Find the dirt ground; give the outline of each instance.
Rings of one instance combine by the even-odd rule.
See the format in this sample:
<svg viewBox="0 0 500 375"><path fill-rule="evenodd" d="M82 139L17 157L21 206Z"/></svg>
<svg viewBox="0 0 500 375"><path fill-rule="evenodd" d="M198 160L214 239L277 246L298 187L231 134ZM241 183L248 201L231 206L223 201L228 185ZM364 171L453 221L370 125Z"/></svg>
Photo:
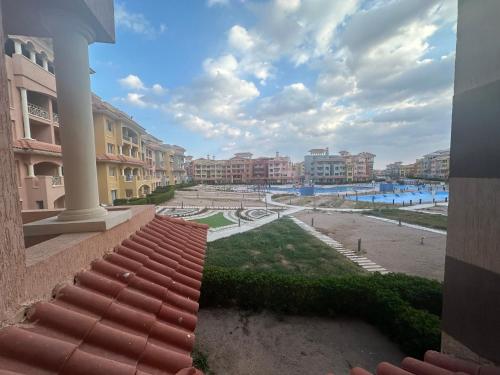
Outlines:
<svg viewBox="0 0 500 375"><path fill-rule="evenodd" d="M239 208L242 202L244 207L264 207L266 203L260 201L258 193L245 193L210 191L205 191L201 190L195 191L188 190L190 191L176 191L174 199L170 200L168 203L169 207L170 205L181 206L183 204L188 206L209 207L213 206L222 207L230 207Z"/></svg>
<svg viewBox="0 0 500 375"><path fill-rule="evenodd" d="M274 200L277 202L300 206L313 207L315 206L319 208L323 207L332 208L382 208L393 208L394 206L390 204L378 203L359 201L358 202L344 199L343 194L337 194L333 195L322 195L313 197L311 196L297 196L293 195L276 197Z"/></svg>
<svg viewBox="0 0 500 375"><path fill-rule="evenodd" d="M201 309L199 313L199 318L196 334L197 345L200 351L207 355L210 369L217 375L269 375L276 374L299 375L324 375L330 372L337 374L347 374L352 367L361 366L372 371L381 360L399 364L404 354L374 327L361 321L349 319L333 319L290 316L281 317L268 313L247 316L237 310L219 309Z"/></svg>
<svg viewBox="0 0 500 375"><path fill-rule="evenodd" d="M444 267L446 243L446 235L439 234L384 222L358 214L333 212L327 213L304 211L293 215L310 225L314 216L314 225L317 229L342 243L346 248L357 250L358 238L362 239L362 254L391 272L400 272L435 279L442 281L444 276ZM424 237L424 245L421 245L421 237Z"/></svg>

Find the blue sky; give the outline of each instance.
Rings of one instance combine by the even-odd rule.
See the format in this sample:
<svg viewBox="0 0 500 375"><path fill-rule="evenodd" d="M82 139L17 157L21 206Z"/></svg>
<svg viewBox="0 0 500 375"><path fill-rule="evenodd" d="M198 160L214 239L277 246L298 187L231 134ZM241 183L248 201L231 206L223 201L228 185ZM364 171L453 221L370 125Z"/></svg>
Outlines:
<svg viewBox="0 0 500 375"><path fill-rule="evenodd" d="M328 147L335 152L346 149L352 152L370 151L377 155L376 166L380 168L393 161L410 162L425 153L449 147L455 40L456 0L191 0L187 1L117 0L115 4L116 44L95 44L90 47L91 66L96 72L92 78L93 91L105 100L130 114L151 133L166 142L182 145L189 154L200 157L210 154L219 158L230 157L234 152L249 151L257 155L271 155L278 150L298 161L311 147Z"/></svg>

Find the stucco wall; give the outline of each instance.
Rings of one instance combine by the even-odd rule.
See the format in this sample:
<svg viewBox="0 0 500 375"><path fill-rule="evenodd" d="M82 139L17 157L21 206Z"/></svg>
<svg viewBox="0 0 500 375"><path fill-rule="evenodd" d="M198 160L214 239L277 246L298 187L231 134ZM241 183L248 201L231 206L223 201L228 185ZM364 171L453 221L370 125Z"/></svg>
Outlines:
<svg viewBox="0 0 500 375"><path fill-rule="evenodd" d="M131 208L133 218L105 232L63 234L51 239L28 248L24 251L25 261L25 267L17 271L20 278L24 275L23 285L20 287L22 296L18 299L5 299L6 305L0 312L0 326L13 323L20 318L25 307L37 301L50 298L54 287L62 283L71 283L75 275L80 271L90 267L90 263L95 259L99 258L111 250L138 229L154 218L155 212L154 206L136 206ZM15 293L13 284L4 286L0 293L1 297ZM23 220L31 220L39 215L32 212L26 212ZM51 211L47 210L45 214L49 215Z"/></svg>

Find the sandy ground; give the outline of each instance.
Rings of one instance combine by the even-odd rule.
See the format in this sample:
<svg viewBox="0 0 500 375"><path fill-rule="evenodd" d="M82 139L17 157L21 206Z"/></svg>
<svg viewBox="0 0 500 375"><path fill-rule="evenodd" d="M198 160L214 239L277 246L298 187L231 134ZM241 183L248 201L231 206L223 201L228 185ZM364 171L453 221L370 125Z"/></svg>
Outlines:
<svg viewBox="0 0 500 375"><path fill-rule="evenodd" d="M330 372L337 374L347 374L350 368L358 366L374 371L377 364L383 360L399 364L403 357L403 353L374 327L361 321L348 319L331 319L291 316L278 317L269 313L248 316L236 310L218 309L202 309L199 313L199 318L196 334L197 345L201 351L207 355L210 368L216 375L267 375L276 374L299 375L324 375Z"/></svg>
<svg viewBox="0 0 500 375"><path fill-rule="evenodd" d="M188 206L209 207L213 206L222 207L230 207L239 208L242 202L244 207L261 207L265 206L265 203L260 201L258 193L238 193L210 191L201 191L176 191L174 199L169 201L168 205L174 205L181 206L182 203Z"/></svg>
<svg viewBox="0 0 500 375"><path fill-rule="evenodd" d="M304 211L293 215L310 225L314 216L314 225L317 229L339 241L347 248L357 250L357 239L362 238L362 254L391 272L400 272L435 279L442 281L444 276L444 266L446 243L446 236L430 232L397 225L366 217L360 214L344 213L324 213L309 211ZM424 246L419 243L424 236Z"/></svg>

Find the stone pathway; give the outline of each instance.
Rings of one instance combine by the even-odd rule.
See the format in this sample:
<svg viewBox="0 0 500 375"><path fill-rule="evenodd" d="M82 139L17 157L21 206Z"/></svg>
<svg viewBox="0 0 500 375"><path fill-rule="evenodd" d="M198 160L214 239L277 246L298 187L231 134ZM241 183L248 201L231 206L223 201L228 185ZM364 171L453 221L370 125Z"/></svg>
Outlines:
<svg viewBox="0 0 500 375"><path fill-rule="evenodd" d="M379 272L382 274L386 274L390 271L379 265L367 258L363 256L359 256L356 252L349 249L345 249L343 245L339 242L328 236L321 233L314 228L300 220L294 217L290 218L300 227L315 237L334 249L341 254L353 262L357 264L365 270L369 272Z"/></svg>

